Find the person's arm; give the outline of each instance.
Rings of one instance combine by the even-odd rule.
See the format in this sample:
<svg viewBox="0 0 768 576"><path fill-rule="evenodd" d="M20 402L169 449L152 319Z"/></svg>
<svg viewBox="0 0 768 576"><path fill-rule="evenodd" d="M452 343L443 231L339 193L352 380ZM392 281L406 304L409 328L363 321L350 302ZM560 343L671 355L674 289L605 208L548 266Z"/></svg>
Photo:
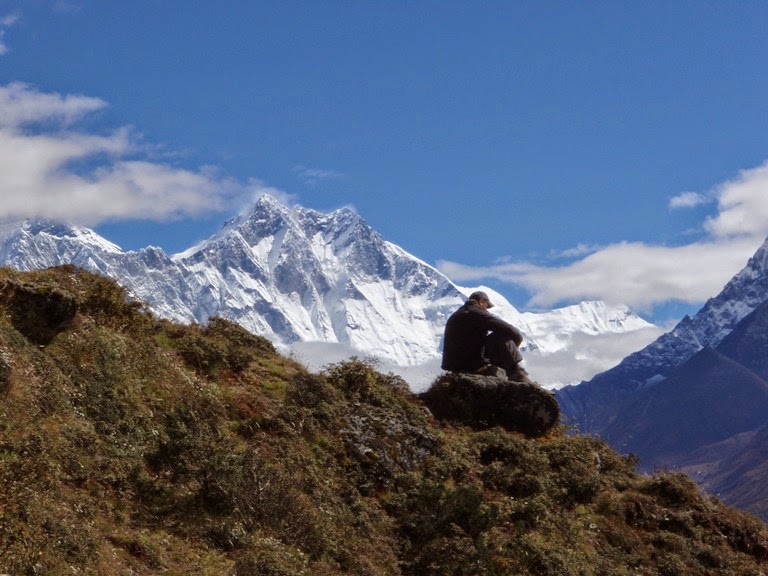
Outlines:
<svg viewBox="0 0 768 576"><path fill-rule="evenodd" d="M488 313L488 317L487 321L489 330L503 334L508 334L513 340L516 346L520 346L523 341L523 334L514 326L495 315Z"/></svg>

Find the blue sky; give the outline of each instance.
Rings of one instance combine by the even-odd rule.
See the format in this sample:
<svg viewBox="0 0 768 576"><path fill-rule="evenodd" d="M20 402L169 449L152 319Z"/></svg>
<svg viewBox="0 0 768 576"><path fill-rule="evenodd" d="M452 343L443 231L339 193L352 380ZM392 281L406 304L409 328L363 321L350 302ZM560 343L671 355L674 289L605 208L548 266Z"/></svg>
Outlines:
<svg viewBox="0 0 768 576"><path fill-rule="evenodd" d="M173 254L210 235L263 191L323 212L350 205L384 237L440 269L459 284L492 286L523 312L593 299L626 303L651 320L664 323L696 309L742 267L768 234L768 3L762 1L715 2L417 1L161 1L0 0L0 219L62 218L92 227L126 250L154 244Z"/></svg>

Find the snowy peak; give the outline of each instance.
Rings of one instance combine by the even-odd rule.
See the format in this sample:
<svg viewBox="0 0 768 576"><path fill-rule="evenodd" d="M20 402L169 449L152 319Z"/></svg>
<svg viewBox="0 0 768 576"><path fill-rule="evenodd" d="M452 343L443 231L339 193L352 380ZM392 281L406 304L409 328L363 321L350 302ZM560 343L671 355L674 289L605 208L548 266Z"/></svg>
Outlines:
<svg viewBox="0 0 768 576"><path fill-rule="evenodd" d="M68 263L83 267L102 271L105 266L105 261L124 253L120 248L87 228L43 220L28 220L20 223L2 225L0 229L0 261L21 270L39 269Z"/></svg>
<svg viewBox="0 0 768 576"><path fill-rule="evenodd" d="M443 329L448 316L462 304L472 289L460 289L433 267L386 240L352 209L342 208L326 214L299 206L285 206L272 196L263 195L248 210L230 220L212 237L171 257L156 247L126 252L87 229L35 222L0 228L0 255L2 262L24 270L71 263L118 280L135 297L147 303L156 314L175 321L204 323L213 315L229 318L252 332L267 337L284 350L297 342L319 342L335 344L363 357L375 357L401 367L439 362ZM524 331L528 347L546 353L567 348L573 334L599 334L634 330L648 325L624 308L591 302L546 313L522 314L497 294L495 312Z"/></svg>
<svg viewBox="0 0 768 576"><path fill-rule="evenodd" d="M255 246L265 238L278 236L280 232L294 224L289 210L269 196L262 196L251 211L233 220L226 228L227 234L237 233L251 246Z"/></svg>
<svg viewBox="0 0 768 576"><path fill-rule="evenodd" d="M650 323L644 320L624 305L609 306L604 301L586 301L578 304L557 309L548 314L549 328L557 332L566 333L579 332L590 334L613 333L652 327ZM526 313L522 315L531 323L535 324L541 320L536 314Z"/></svg>
<svg viewBox="0 0 768 576"><path fill-rule="evenodd" d="M187 270L187 282L196 294L198 322L215 313L234 318L248 329L271 338L279 344L313 340L342 344L365 353L399 363L412 364L434 357L439 348L438 319L447 315L447 308L459 302L459 294L449 281L432 268L386 242L351 209L342 209L326 214L296 206L290 208L265 195L250 210L227 222L222 230L200 245L174 256L172 261ZM445 309L434 310L435 290L441 295L452 293L453 301L441 304Z"/></svg>
<svg viewBox="0 0 768 576"><path fill-rule="evenodd" d="M227 221L221 230L205 241L173 257L177 261L188 259L198 252L209 251L211 247L243 243L262 256L267 252L294 253L300 248L310 247L319 260L328 257L349 256L345 250L358 254L358 259L362 261L361 245L375 246L380 251L384 240L354 212L347 208L341 208L329 214L325 214L299 206L287 207L269 195L262 195L251 209Z"/></svg>
<svg viewBox="0 0 768 576"><path fill-rule="evenodd" d="M287 209L270 196L264 194L255 204L252 209L228 220L221 229L209 238L182 252L173 255L173 259L177 261L195 257L198 252L208 251L211 246L220 245L230 242L242 242L251 247L257 246L264 238L277 236L281 229L286 228L289 217ZM232 239L239 236L240 240Z"/></svg>
<svg viewBox="0 0 768 576"><path fill-rule="evenodd" d="M7 240L6 234L11 233L19 238L46 238L58 243L64 242L74 245L80 246L107 253L122 253L120 247L108 241L88 228L45 220L27 220L21 223L3 225L4 233L0 232L0 238Z"/></svg>
<svg viewBox="0 0 768 576"><path fill-rule="evenodd" d="M702 310L696 315L704 317L710 328L715 326L719 329L711 337L711 341L705 341L705 345L716 345L746 316L768 298L768 239L764 243L749 260L746 266L729 281L718 296L708 301Z"/></svg>

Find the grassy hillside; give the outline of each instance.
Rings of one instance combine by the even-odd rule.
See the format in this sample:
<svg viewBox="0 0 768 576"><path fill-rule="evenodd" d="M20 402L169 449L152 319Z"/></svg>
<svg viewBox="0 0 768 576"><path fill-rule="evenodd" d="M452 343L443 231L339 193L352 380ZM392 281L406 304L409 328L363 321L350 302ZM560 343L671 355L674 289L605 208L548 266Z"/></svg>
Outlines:
<svg viewBox="0 0 768 576"><path fill-rule="evenodd" d="M344 575L681 575L756 575L768 573L768 531L765 525L702 494L685 475L662 473L651 477L636 474L632 463L592 437L564 435L562 429L534 441L498 428L482 431L436 422L397 376L380 374L370 363L353 359L312 375L297 363L276 353L270 343L218 318L204 326L181 326L154 319L112 282L69 266L29 274L0 269L0 573L16 575Z"/></svg>

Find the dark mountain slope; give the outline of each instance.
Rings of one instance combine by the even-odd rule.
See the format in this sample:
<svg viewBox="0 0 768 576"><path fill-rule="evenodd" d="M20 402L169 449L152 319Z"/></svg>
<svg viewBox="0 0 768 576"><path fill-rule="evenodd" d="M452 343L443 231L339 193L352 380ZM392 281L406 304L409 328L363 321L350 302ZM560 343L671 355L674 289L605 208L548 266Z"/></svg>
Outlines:
<svg viewBox="0 0 768 576"><path fill-rule="evenodd" d="M735 506L744 509L748 509L764 518L768 517L768 451L768 426L762 426L754 432L748 435L749 441L738 449L728 451L727 456L720 461L716 469L708 475L705 485L715 493L720 494Z"/></svg>
<svg viewBox="0 0 768 576"><path fill-rule="evenodd" d="M688 472L706 490L721 497L730 504L768 518L768 470L764 449L758 441L766 436L763 430L768 419L768 303L763 303L741 321L722 341L716 350L706 347L672 372L667 379L636 391L629 402L614 414L610 424L602 431L601 437L622 453L634 452L645 470L651 470L660 466Z"/></svg>
<svg viewBox="0 0 768 576"><path fill-rule="evenodd" d="M766 241L749 260L744 268L730 280L716 297L709 299L698 313L692 317L686 316L671 330L643 349L626 357L620 364L578 385L565 387L558 392L558 399L566 420L583 432L601 434L634 399L647 388L665 378L704 347L717 348L727 335L749 314L768 300L768 241Z"/></svg>
<svg viewBox="0 0 768 576"><path fill-rule="evenodd" d="M736 327L722 342L718 347L719 351L730 358L753 371L764 379L768 379L768 299L739 323Z"/></svg>
<svg viewBox="0 0 768 576"><path fill-rule="evenodd" d="M597 434L623 453L635 451L646 470L661 466L686 471L711 493L721 496L725 501L768 518L763 487L768 485L768 471L754 438L762 437L757 431L768 423L765 386L768 381L768 240L737 275L693 317L686 317L672 330L642 350L629 356L614 368L596 376L591 381L559 390L557 396L565 421L579 431ZM735 466L740 472L739 478L732 474Z"/></svg>
<svg viewBox="0 0 768 576"><path fill-rule="evenodd" d="M696 448L721 441L736 434L751 430L765 423L768 412L768 384L756 374L715 350L705 347L663 382L639 393L633 403L624 409L601 436L622 452L633 452L639 456L641 463L652 468L659 465L670 466Z"/></svg>
<svg viewBox="0 0 768 576"><path fill-rule="evenodd" d="M110 281L68 266L33 273L0 272L0 574L163 575L508 575L755 575L768 572L768 530L763 523L703 495L684 474L637 475L631 463L594 438L556 433L534 441L498 428L483 431L437 424L401 380L354 359L314 375L276 352L269 342L217 317L204 326L182 326L158 320L124 299L124 291Z"/></svg>

